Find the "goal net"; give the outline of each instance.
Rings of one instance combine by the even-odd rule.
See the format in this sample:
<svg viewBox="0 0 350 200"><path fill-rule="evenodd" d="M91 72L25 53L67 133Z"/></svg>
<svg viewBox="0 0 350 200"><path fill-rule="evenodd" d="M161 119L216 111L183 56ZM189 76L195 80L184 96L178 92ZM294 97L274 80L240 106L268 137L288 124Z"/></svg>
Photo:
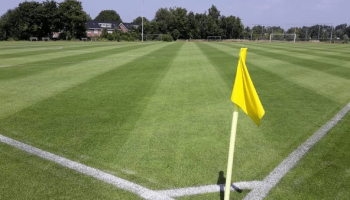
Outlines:
<svg viewBox="0 0 350 200"><path fill-rule="evenodd" d="M272 34L274 33L270 34L270 42L293 42L295 43L296 38L296 34Z"/></svg>
<svg viewBox="0 0 350 200"><path fill-rule="evenodd" d="M162 41L162 34L147 34L145 35L146 37L146 41Z"/></svg>
<svg viewBox="0 0 350 200"><path fill-rule="evenodd" d="M248 37L254 41L262 41L275 42L279 41L290 42L327 42L325 43L334 42L343 35L346 28L346 24L343 24L333 27L333 23L326 23L308 24L303 23L301 24L278 24L274 25L268 24L253 24L252 27L247 27L246 37Z"/></svg>
<svg viewBox="0 0 350 200"><path fill-rule="evenodd" d="M208 42L213 41L217 41L217 42L221 41L221 36L208 36L207 39Z"/></svg>

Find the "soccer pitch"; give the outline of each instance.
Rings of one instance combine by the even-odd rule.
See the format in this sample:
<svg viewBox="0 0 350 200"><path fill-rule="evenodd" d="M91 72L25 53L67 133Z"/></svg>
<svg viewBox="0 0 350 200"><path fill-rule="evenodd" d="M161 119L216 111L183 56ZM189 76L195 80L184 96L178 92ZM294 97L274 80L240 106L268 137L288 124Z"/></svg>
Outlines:
<svg viewBox="0 0 350 200"><path fill-rule="evenodd" d="M176 43L143 43L1 42L0 49L0 134L66 158L101 170L155 191L217 184L220 171L226 171L233 104L230 100L240 48L248 47L247 66L266 113L259 127L241 111L239 116L232 182L249 181L261 181L292 152L350 102L350 46L345 45L298 43ZM136 195L29 154L0 142L0 199L142 199ZM281 182L271 192L265 199L296 198L317 199L331 197L336 192L341 199L349 196L348 181L350 160L340 157L350 150L350 139L345 135L349 133L349 114L328 134L334 134L338 137L326 136ZM198 195L175 197L175 199L220 199L219 192ZM249 191L231 193L233 199L242 199ZM317 195L320 187L329 187L333 189ZM337 183L328 185L333 176L337 178ZM338 151L336 145L343 145ZM307 185L314 185L306 191Z"/></svg>

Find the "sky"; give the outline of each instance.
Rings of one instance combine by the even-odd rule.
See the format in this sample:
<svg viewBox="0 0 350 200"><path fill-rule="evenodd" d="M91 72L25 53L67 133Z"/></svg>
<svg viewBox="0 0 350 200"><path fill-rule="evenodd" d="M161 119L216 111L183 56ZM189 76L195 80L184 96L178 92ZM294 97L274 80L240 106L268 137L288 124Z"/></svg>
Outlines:
<svg viewBox="0 0 350 200"><path fill-rule="evenodd" d="M228 16L232 15L241 18L244 26L262 25L265 26L281 26L281 28L288 28L292 26L309 26L317 24L333 25L334 26L345 23L350 24L350 12L348 11L350 7L350 0L214 0L138 0L81 0L84 9L93 19L103 10L115 10L120 16L123 22L131 22L139 16L143 16L150 20L154 18L156 11L160 8L180 7L185 8L188 12L201 13L207 12L212 5L215 5L222 15ZM9 9L13 9L26 0L0 0L0 15L2 15ZM58 3L64 0L56 0ZM44 0L35 0L41 2Z"/></svg>

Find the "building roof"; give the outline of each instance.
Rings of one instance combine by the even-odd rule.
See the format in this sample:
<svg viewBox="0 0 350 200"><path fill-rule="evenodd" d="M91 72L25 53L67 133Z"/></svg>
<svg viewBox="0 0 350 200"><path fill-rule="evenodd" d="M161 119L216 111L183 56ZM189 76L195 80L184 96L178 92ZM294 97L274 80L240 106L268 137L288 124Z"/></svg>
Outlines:
<svg viewBox="0 0 350 200"><path fill-rule="evenodd" d="M103 28L112 29L114 30L116 26L119 30L120 28L120 26L119 26L117 21L88 21L87 20L86 25L88 28L89 29L101 29Z"/></svg>
<svg viewBox="0 0 350 200"><path fill-rule="evenodd" d="M139 24L137 23L120 23L119 26L123 26L128 30L129 30L133 27L138 28Z"/></svg>

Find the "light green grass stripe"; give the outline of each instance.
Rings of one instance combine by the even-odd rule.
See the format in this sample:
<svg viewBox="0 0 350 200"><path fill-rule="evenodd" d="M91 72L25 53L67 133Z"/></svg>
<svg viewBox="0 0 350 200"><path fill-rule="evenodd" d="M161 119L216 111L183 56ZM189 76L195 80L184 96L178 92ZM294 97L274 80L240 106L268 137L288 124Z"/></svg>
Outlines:
<svg viewBox="0 0 350 200"><path fill-rule="evenodd" d="M289 45L291 44L280 45L276 45L272 43L273 44L265 45L260 45L260 47L268 48L276 50L280 50L289 52L290 53L296 53L306 55L311 55L318 56L325 59L329 59L337 61L350 61L350 57L348 56L348 52L344 51L347 49L341 48L343 49L336 48L339 46L335 45L331 45L325 46L322 48L313 49L305 47L304 44L297 44ZM259 44L255 46L259 47ZM347 48L350 49L350 47Z"/></svg>
<svg viewBox="0 0 350 200"><path fill-rule="evenodd" d="M128 52L134 56L116 55L110 55L99 59L104 59L97 62L84 62L76 64L66 68L64 67L46 71L42 73L22 78L7 80L9 81L2 81L0 87L0 96L2 97L0 100L0 119L19 111L33 104L65 90L106 72L116 68L143 56L144 56L150 52L157 50L168 44L161 43L159 44L138 49ZM153 58L144 58L147 59L155 59Z"/></svg>
<svg viewBox="0 0 350 200"><path fill-rule="evenodd" d="M336 53L344 54L350 53L350 45L336 44L308 44L298 43L297 45L293 45L291 48L297 48L298 46L298 45L303 46L303 48L309 49L310 51L314 51L331 52L329 51Z"/></svg>
<svg viewBox="0 0 350 200"><path fill-rule="evenodd" d="M0 48L0 55L3 59L6 55L17 54L25 54L32 53L33 57L41 55L42 52L46 53L50 53L50 51L61 49L67 50L82 49L86 51L94 51L93 47L94 48L113 46L127 46L126 44L122 44L100 43L65 43L59 42L55 43L45 44L34 46L27 46L31 44L28 44L19 42L16 46L9 46L6 48ZM140 43L138 43L131 43L128 45L136 45Z"/></svg>
<svg viewBox="0 0 350 200"><path fill-rule="evenodd" d="M60 165L83 174L113 185L116 187L129 191L138 195L142 197L147 200L174 200L168 196L161 194L141 186L131 182L107 173L98 169L94 168L88 166L65 158L37 148L31 146L12 139L7 137L0 134L0 142L7 144L22 150L29 153L50 161L54 162Z"/></svg>
<svg viewBox="0 0 350 200"><path fill-rule="evenodd" d="M341 56L339 52L334 52L330 51L326 52L319 53L321 52L310 51L310 49L306 49L301 46L303 45L299 46L298 50L291 50L289 46L276 46L272 44L272 45L267 46L253 45L254 49L258 49L263 50L266 52L269 52L288 56L292 56L300 60L311 61L309 62L316 63L328 63L330 67L331 66L343 67L350 68L350 62L349 56Z"/></svg>
<svg viewBox="0 0 350 200"><path fill-rule="evenodd" d="M226 164L226 148L216 144L221 142L225 144L229 137L226 131L229 126L231 113L229 108L231 104L228 98L230 91L214 68L194 43L185 43L179 52L153 94L146 99L147 105L132 131L117 156L121 162L137 175L154 183L158 189L192 186L206 184L212 184L216 181L218 172L223 169ZM137 148L137 153L129 151Z"/></svg>
<svg viewBox="0 0 350 200"><path fill-rule="evenodd" d="M350 91L350 80L346 79L316 70L311 69L292 64L287 61L283 61L272 58L267 58L263 56L257 54L252 50L250 51L248 46L247 63L249 68L249 63L254 61L254 65L262 69L266 70L283 78L289 81L297 84L301 86L309 89L328 98L343 104L347 102L350 98L350 93L345 91ZM234 51L233 48L237 48L238 50L238 45L232 45L232 47L224 45L209 43L211 47L219 49L228 53L232 55L236 55L238 51ZM265 49L259 48L263 50L270 51L267 49Z"/></svg>
<svg viewBox="0 0 350 200"><path fill-rule="evenodd" d="M141 197L125 190L120 189L110 184L107 184L92 177L85 176L85 175L71 170L55 163L38 157L23 151L19 149L0 142L0 199L4 200L11 199L30 199L34 200L47 199L67 199L84 200L107 199L115 199L116 196L120 199L126 199L141 200Z"/></svg>
<svg viewBox="0 0 350 200"><path fill-rule="evenodd" d="M87 49L83 51L66 50L64 46L46 47L48 48L47 50L53 52L42 55L32 56L17 57L17 58L2 59L2 61L0 65L0 68L4 67L33 65L31 64L33 63L47 60L48 61L52 59L63 58L67 56L82 55L88 53L96 52L97 55L99 51L104 51L110 49L120 48L127 47L124 45L112 45L108 46L97 46L99 47L92 46L88 46L86 47ZM126 46L130 46L132 45L128 45Z"/></svg>

